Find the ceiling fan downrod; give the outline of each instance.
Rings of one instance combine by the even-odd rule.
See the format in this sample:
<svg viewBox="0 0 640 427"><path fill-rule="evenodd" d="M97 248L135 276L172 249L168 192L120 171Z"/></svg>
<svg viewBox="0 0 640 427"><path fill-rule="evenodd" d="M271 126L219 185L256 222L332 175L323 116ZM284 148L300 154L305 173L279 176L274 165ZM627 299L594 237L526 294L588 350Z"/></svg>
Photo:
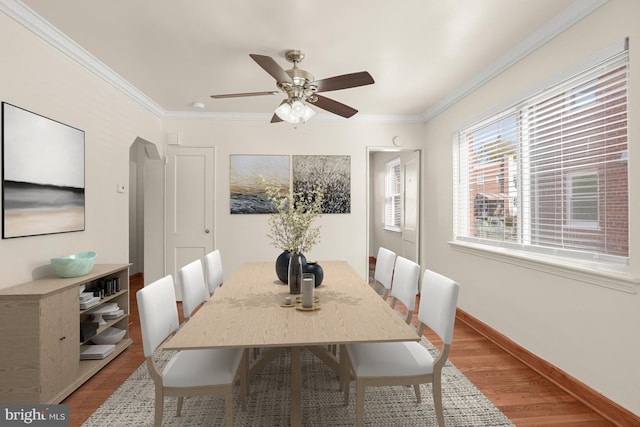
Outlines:
<svg viewBox="0 0 640 427"><path fill-rule="evenodd" d="M278 82L277 85L280 89L287 93L289 101L292 102L296 100L314 102L311 98L313 94L317 91L317 86L311 83L315 80L313 75L305 70L299 68L298 65L305 57L304 52L297 50L289 50L285 52L285 57L289 62L293 63L293 67L290 69L285 71L289 76L293 82L293 84L289 82Z"/></svg>

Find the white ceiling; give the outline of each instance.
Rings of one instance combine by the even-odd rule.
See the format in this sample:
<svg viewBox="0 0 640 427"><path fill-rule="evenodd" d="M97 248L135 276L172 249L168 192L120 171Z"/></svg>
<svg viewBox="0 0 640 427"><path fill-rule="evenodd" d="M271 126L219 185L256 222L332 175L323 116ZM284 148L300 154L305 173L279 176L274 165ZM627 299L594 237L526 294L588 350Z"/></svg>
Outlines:
<svg viewBox="0 0 640 427"><path fill-rule="evenodd" d="M285 69L291 68L282 55L286 49L302 49L307 56L300 65L318 79L366 70L376 79L374 85L331 92L327 96L358 109L361 115L423 118L482 81L494 75L583 16L598 0L353 0L272 0L191 0L182 2L174 0L24 0L22 2L167 112L193 111L192 102L203 102L207 113L271 113L284 96L271 96L213 100L208 95L275 90L275 80L248 56L253 53L271 56Z"/></svg>

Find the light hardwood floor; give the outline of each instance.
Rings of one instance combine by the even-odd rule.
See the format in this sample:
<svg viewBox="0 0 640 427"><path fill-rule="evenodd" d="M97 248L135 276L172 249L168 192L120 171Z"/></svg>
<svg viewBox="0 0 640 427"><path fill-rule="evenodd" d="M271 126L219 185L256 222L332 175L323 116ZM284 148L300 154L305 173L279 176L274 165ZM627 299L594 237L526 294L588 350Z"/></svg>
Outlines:
<svg viewBox="0 0 640 427"><path fill-rule="evenodd" d="M461 322L456 322L450 360L507 416L519 427L537 426L554 427L578 426L601 427L615 426L581 403ZM66 399L63 403L70 405L71 427L80 426L93 413L144 360L142 349L135 292L143 286L142 275L134 275L131 279L131 296L130 337L135 341L133 345ZM424 335L434 343L438 343L437 337L428 330ZM418 322L415 314L413 322Z"/></svg>

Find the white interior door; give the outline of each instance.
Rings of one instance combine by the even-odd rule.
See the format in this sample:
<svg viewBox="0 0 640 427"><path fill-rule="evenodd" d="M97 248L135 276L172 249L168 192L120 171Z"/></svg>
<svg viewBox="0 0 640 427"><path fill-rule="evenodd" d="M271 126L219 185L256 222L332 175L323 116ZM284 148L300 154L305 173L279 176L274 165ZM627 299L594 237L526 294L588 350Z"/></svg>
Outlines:
<svg viewBox="0 0 640 427"><path fill-rule="evenodd" d="M412 151L410 152L403 152L401 156L401 164L403 191L403 199L401 216L402 242L402 256L419 264L420 263L419 252L419 218L420 196L420 151Z"/></svg>
<svg viewBox="0 0 640 427"><path fill-rule="evenodd" d="M213 250L214 244L213 228L214 220L214 149L210 147L193 147L167 146L166 186L166 245L165 258L166 274L171 274L174 278L178 300L181 300L178 271L181 267L196 259L203 259L205 254Z"/></svg>

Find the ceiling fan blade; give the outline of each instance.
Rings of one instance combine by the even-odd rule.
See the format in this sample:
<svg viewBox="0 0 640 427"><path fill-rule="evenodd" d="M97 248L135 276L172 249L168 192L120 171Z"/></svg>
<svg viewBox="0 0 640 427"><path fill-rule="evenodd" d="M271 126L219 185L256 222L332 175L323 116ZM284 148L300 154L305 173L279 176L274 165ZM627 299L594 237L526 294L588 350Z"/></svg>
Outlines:
<svg viewBox="0 0 640 427"><path fill-rule="evenodd" d="M320 95L316 95L317 101L312 103L309 101L311 105L313 105L330 112L341 116L346 118L350 118L358 112L358 110L334 100Z"/></svg>
<svg viewBox="0 0 640 427"><path fill-rule="evenodd" d="M279 91L266 91L262 92L258 92L240 93L229 94L211 95L211 98L216 99L230 98L243 97L257 96L270 95L274 95L279 93Z"/></svg>
<svg viewBox="0 0 640 427"><path fill-rule="evenodd" d="M268 73L275 78L277 82L287 82L291 83L293 82L291 78L281 66L272 58L268 56L255 54L250 54L250 57Z"/></svg>
<svg viewBox="0 0 640 427"><path fill-rule="evenodd" d="M352 73L319 80L312 83L312 84L317 86L317 92L325 92L373 84L374 80L368 72L364 71L362 72Z"/></svg>
<svg viewBox="0 0 640 427"><path fill-rule="evenodd" d="M270 123L276 123L284 121L275 113L274 113L271 119ZM289 101L286 99L284 99L279 105L279 106Z"/></svg>

